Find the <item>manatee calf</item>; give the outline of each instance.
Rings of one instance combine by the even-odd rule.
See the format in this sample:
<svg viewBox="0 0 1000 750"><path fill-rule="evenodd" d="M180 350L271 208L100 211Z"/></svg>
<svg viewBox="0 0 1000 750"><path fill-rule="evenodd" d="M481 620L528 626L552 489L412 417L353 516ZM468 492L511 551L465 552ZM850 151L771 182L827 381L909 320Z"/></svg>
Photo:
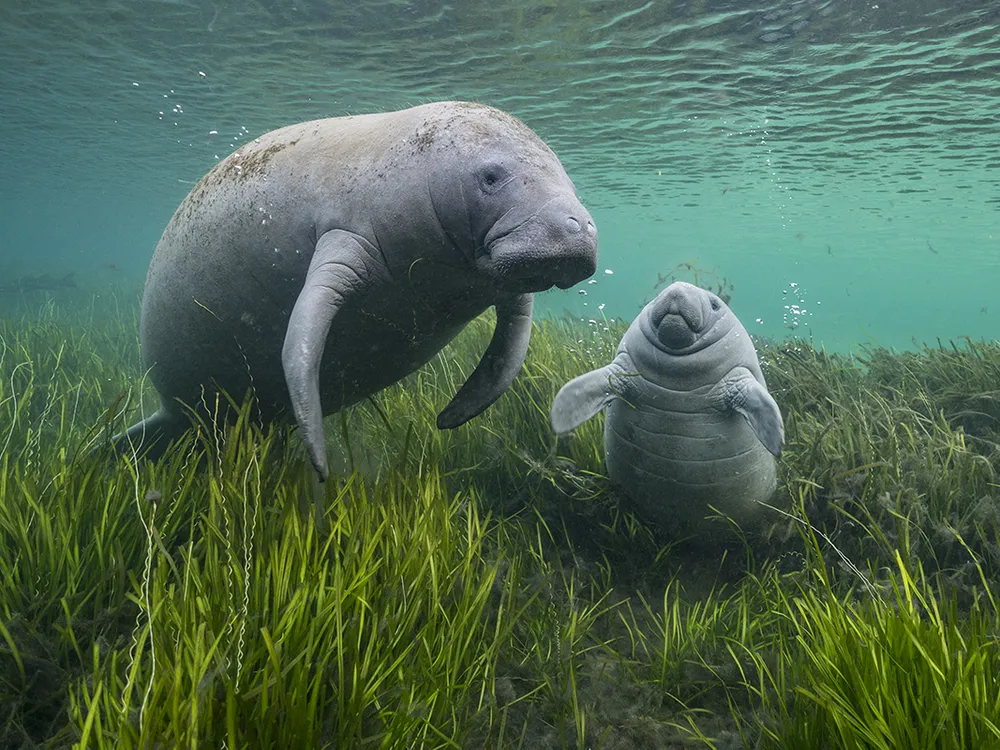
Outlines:
<svg viewBox="0 0 1000 750"><path fill-rule="evenodd" d="M507 389L523 364L530 332L533 292L569 287L594 273L598 233L557 157L534 132L510 115L485 105L440 101L397 112L326 119L289 126L261 136L218 163L180 204L165 230L152 258L141 309L142 356L162 402L159 411L116 437L116 444L155 455L190 425L186 407L210 416L220 391L239 401L252 391L262 421L296 420L313 465L323 480L328 476L322 418L391 385L425 363L489 306L496 307L496 329L482 360L436 421L440 429L455 428L483 411Z"/></svg>
<svg viewBox="0 0 1000 750"><path fill-rule="evenodd" d="M609 477L624 489L647 519L666 529L696 530L711 513L709 504L738 522L750 521L759 502L767 499L776 486L774 457L781 452L785 432L780 411L767 389L752 341L740 321L717 295L681 281L671 284L643 309L621 339L615 359L608 365L575 378L563 386L551 404L551 426L556 433L568 432L607 406L604 436L606 466Z"/></svg>

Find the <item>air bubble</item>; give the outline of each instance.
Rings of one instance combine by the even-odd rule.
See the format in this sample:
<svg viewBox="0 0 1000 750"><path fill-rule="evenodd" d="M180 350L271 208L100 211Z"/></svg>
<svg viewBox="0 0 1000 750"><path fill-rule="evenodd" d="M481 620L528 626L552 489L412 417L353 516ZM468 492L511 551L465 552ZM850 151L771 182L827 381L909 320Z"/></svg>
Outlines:
<svg viewBox="0 0 1000 750"><path fill-rule="evenodd" d="M791 330L795 330L800 324L804 325L808 325L804 317L813 315L807 309L804 304L805 300L805 294L797 282L788 282L788 289L782 290L782 294L786 296L790 290L794 298L794 302L790 304L784 305L785 312L783 316L783 323L785 327Z"/></svg>

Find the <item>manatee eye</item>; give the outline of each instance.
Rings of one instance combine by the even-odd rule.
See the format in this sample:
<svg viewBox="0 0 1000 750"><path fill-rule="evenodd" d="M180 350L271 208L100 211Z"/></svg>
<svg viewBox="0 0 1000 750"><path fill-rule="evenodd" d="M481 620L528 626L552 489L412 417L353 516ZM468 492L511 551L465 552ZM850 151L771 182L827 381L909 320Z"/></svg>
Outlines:
<svg viewBox="0 0 1000 750"><path fill-rule="evenodd" d="M494 193L498 190L509 180L510 176L507 170L501 164L489 164L482 168L479 173L478 178L479 184L482 191L488 194Z"/></svg>
<svg viewBox="0 0 1000 750"><path fill-rule="evenodd" d="M714 297L710 299L710 304L713 311L718 311L720 308L720 301Z"/></svg>

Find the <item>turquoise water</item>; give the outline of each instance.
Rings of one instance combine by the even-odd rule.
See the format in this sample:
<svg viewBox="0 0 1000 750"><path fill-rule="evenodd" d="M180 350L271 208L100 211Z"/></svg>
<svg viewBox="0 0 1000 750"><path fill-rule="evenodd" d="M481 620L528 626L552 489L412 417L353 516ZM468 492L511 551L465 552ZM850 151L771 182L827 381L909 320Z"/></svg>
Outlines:
<svg viewBox="0 0 1000 750"><path fill-rule="evenodd" d="M345 3L295 0L239 3L9 0L0 9L0 286L21 275L74 272L81 288L99 291L112 277L141 280L160 233L178 203L213 162L261 132L304 119L394 109L434 99L472 99L499 106L522 118L555 148L600 228L600 268L592 283L539 295L538 309L600 320L600 316L632 318L662 279L689 262L707 279L732 284L732 307L751 331L765 336L808 335L827 348L844 349L866 341L901 348L941 338L996 338L1000 312L1000 48L1000 7L994 2L807 0L792 2L572 0L552 3L468 0L449 4L385 0Z"/></svg>

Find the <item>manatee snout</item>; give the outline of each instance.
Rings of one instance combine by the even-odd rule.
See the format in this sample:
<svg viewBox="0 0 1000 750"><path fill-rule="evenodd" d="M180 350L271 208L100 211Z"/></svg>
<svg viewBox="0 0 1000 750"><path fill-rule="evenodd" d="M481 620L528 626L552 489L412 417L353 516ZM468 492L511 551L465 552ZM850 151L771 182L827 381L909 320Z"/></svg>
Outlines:
<svg viewBox="0 0 1000 750"><path fill-rule="evenodd" d="M553 286L566 289L591 276L596 271L598 234L593 218L578 201L553 200L547 203L542 209L489 244L490 259L498 276L505 284L526 291L542 291Z"/></svg>
<svg viewBox="0 0 1000 750"><path fill-rule="evenodd" d="M592 217L581 205L577 205L576 210L570 211L562 218L564 236L557 239L554 247L556 248L553 266L553 276L556 286L562 289L566 289L587 278L595 273L597 264L597 229Z"/></svg>
<svg viewBox="0 0 1000 750"><path fill-rule="evenodd" d="M685 282L675 282L662 292L654 304L650 317L650 321L660 342L669 349L682 349L692 345L713 321L721 307L717 296Z"/></svg>
<svg viewBox="0 0 1000 750"><path fill-rule="evenodd" d="M669 313L663 319L657 330L658 337L662 343L672 349L682 349L688 347L696 341L697 335L683 315L675 313Z"/></svg>

